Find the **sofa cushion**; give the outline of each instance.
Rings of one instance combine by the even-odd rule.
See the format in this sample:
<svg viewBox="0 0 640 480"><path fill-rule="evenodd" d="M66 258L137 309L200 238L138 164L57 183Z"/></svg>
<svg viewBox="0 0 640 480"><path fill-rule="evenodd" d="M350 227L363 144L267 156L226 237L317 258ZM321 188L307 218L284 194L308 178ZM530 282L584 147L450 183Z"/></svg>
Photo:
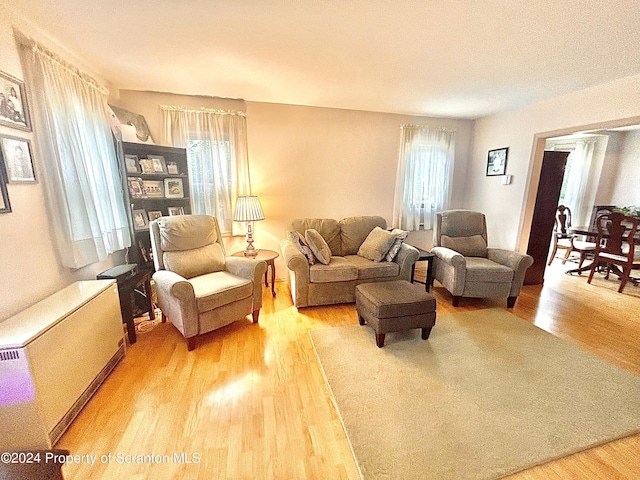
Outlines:
<svg viewBox="0 0 640 480"><path fill-rule="evenodd" d="M396 239L387 253L384 259L388 262L392 262L397 255L400 249L402 244L409 234L410 232L399 229L393 229L391 232L396 235Z"/></svg>
<svg viewBox="0 0 640 480"><path fill-rule="evenodd" d="M161 217L157 220L160 237L161 248L164 252L173 251L188 250L201 247L215 243L218 239L216 223L214 218L207 215L179 215L181 216Z"/></svg>
<svg viewBox="0 0 640 480"><path fill-rule="evenodd" d="M319 232L314 229L309 229L305 231L305 239L308 245L316 258L322 263L326 265L330 263L331 257L331 251L328 245L324 239Z"/></svg>
<svg viewBox="0 0 640 480"><path fill-rule="evenodd" d="M225 269L225 258L219 243L214 243L201 247L188 250L178 251L165 251L163 254L163 261L166 269L176 273L187 279L208 273L220 271Z"/></svg>
<svg viewBox="0 0 640 480"><path fill-rule="evenodd" d="M295 219L291 221L286 230L289 231L296 231L304 236L307 229L312 229L317 230L325 240L331 251L331 255L338 256L342 255L341 250L340 229L337 220L326 218L305 218L301 219Z"/></svg>
<svg viewBox="0 0 640 480"><path fill-rule="evenodd" d="M195 277L189 280L193 287L199 312L206 312L251 296L253 293L253 281L246 279L232 274L226 271L221 271Z"/></svg>
<svg viewBox="0 0 640 480"><path fill-rule="evenodd" d="M307 258L309 265L314 265L316 259L312 251L305 238L299 232L295 231L291 231L289 234L289 238L303 255Z"/></svg>
<svg viewBox="0 0 640 480"><path fill-rule="evenodd" d="M372 230L377 226L384 229L387 227L386 221L383 217L377 216L358 216L354 217L349 217L342 219L339 223L341 243L341 256L352 255L356 255L360 247Z"/></svg>
<svg viewBox="0 0 640 480"><path fill-rule="evenodd" d="M360 256L379 263L385 256L390 249L397 237L397 235L393 233L376 226L368 235L360 247L357 253Z"/></svg>
<svg viewBox="0 0 640 480"><path fill-rule="evenodd" d="M356 266L358 270L358 279L369 279L395 277L399 274L400 266L394 262L374 262L361 256L355 255L349 255L344 257L344 259Z"/></svg>
<svg viewBox="0 0 640 480"><path fill-rule="evenodd" d="M330 263L326 265L317 263L310 267L309 276L310 283L325 283L345 281L356 280L358 277L358 270L356 266L342 257L333 256L331 259Z"/></svg>
<svg viewBox="0 0 640 480"><path fill-rule="evenodd" d="M497 263L485 258L479 257L466 257L466 282L499 283L509 283L513 281L514 271L508 267Z"/></svg>
<svg viewBox="0 0 640 480"><path fill-rule="evenodd" d="M467 237L450 237L446 235L441 235L441 244L442 246L456 251L466 257L487 257L487 245L485 239L480 235L475 235Z"/></svg>

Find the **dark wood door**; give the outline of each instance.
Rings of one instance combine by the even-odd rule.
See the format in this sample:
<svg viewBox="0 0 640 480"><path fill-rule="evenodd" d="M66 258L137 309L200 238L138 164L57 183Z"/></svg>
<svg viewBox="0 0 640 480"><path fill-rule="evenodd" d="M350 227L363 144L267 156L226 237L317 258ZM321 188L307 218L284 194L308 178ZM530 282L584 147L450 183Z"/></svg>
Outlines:
<svg viewBox="0 0 640 480"><path fill-rule="evenodd" d="M545 151L535 205L527 252L534 260L534 264L526 271L524 285L542 284L552 237L556 211L560 195L566 162L569 152Z"/></svg>

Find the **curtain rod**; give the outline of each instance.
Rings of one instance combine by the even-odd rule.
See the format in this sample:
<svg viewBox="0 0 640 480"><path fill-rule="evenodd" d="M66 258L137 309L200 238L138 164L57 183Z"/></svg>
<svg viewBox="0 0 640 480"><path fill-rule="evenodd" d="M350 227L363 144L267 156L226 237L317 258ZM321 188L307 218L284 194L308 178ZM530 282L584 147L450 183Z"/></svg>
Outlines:
<svg viewBox="0 0 640 480"><path fill-rule="evenodd" d="M244 117L246 116L246 112L237 111L233 110L213 109L205 107L196 108L192 108L180 106L164 105L160 105L161 110L170 111L178 111L190 113L208 113L224 115L236 115Z"/></svg>
<svg viewBox="0 0 640 480"><path fill-rule="evenodd" d="M18 30L14 28L14 37L18 43L30 49L35 54L41 55L57 65L68 73L76 77L82 81L88 86L93 88L105 96L109 96L109 90L105 87L101 85L92 77L71 64L67 62L44 46L33 39L28 37Z"/></svg>
<svg viewBox="0 0 640 480"><path fill-rule="evenodd" d="M421 129L435 131L452 132L452 133L456 132L456 129L453 129L445 127L434 127L426 125L400 124L401 129L409 128L407 129Z"/></svg>

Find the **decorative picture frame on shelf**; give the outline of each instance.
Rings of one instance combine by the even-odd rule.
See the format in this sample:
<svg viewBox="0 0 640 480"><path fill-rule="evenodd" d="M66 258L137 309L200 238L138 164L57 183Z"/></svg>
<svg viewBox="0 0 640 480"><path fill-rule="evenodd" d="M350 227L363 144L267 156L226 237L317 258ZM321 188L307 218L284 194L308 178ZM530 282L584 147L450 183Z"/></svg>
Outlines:
<svg viewBox="0 0 640 480"><path fill-rule="evenodd" d="M7 180L6 173L3 162L0 162L0 214L5 213L9 213L12 211L11 208L8 194L7 185Z"/></svg>
<svg viewBox="0 0 640 480"><path fill-rule="evenodd" d="M162 217L163 215L162 211L157 210L155 211L149 211L148 214L148 218L149 222L150 222L157 219L158 218Z"/></svg>
<svg viewBox="0 0 640 480"><path fill-rule="evenodd" d="M139 164L140 168L142 174L152 174L156 173L154 167L153 161L147 158L144 158L139 160Z"/></svg>
<svg viewBox="0 0 640 480"><path fill-rule="evenodd" d="M143 180L143 188L147 199L148 198L165 198L165 186L161 180Z"/></svg>
<svg viewBox="0 0 640 480"><path fill-rule="evenodd" d="M184 209L183 207L168 207L168 215L171 216L183 215L185 214Z"/></svg>
<svg viewBox="0 0 640 480"><path fill-rule="evenodd" d="M0 148L6 169L8 183L37 183L37 180L34 167L30 140L28 139L2 135L0 138Z"/></svg>
<svg viewBox="0 0 640 480"><path fill-rule="evenodd" d="M134 209L132 213L132 220L135 231L141 231L148 230L149 220L146 211L143 209Z"/></svg>
<svg viewBox="0 0 640 480"><path fill-rule="evenodd" d="M128 181L128 185L131 198L146 198L145 192L142 179L138 177L131 177L127 179Z"/></svg>
<svg viewBox="0 0 640 480"><path fill-rule="evenodd" d="M24 82L1 71L0 72L0 125L2 125L26 131L31 131L31 125L26 92Z"/></svg>
<svg viewBox="0 0 640 480"><path fill-rule="evenodd" d="M498 176L505 175L509 147L505 147L503 148L495 149L488 151L488 156L486 176Z"/></svg>
<svg viewBox="0 0 640 480"><path fill-rule="evenodd" d="M173 175L178 175L179 173L178 166L176 162L166 162L167 173Z"/></svg>
<svg viewBox="0 0 640 480"><path fill-rule="evenodd" d="M184 193L183 182L182 178L164 178L164 189L166 198L184 198Z"/></svg>
<svg viewBox="0 0 640 480"><path fill-rule="evenodd" d="M164 157L160 155L148 155L148 158L151 162L153 169L153 173L162 174L167 174L167 168Z"/></svg>
<svg viewBox="0 0 640 480"><path fill-rule="evenodd" d="M140 167L138 161L138 157L137 155L133 155L125 154L125 160L126 172L129 173L140 173Z"/></svg>

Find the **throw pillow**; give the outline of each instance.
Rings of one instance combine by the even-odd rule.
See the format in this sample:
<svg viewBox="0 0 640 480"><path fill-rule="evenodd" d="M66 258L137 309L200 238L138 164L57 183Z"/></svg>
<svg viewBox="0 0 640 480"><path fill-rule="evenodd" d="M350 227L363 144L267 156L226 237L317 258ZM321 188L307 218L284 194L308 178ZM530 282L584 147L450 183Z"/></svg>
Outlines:
<svg viewBox="0 0 640 480"><path fill-rule="evenodd" d="M393 233L376 226L369 234L359 249L357 254L374 262L380 262L385 256L390 249L397 237L397 235Z"/></svg>
<svg viewBox="0 0 640 480"><path fill-rule="evenodd" d="M477 235L466 237L450 237L442 234L441 239L441 244L442 246L459 252L461 255L469 257L487 257L487 245L485 240L481 235Z"/></svg>
<svg viewBox="0 0 640 480"><path fill-rule="evenodd" d="M386 254L385 259L386 261L390 262L394 260L398 253L404 240L408 237L409 232L399 229L393 229L390 233L397 235L397 236L388 253Z"/></svg>
<svg viewBox="0 0 640 480"><path fill-rule="evenodd" d="M328 265L331 259L331 251L328 245L324 239L317 230L313 229L309 229L305 231L305 238L308 244L316 258L323 264Z"/></svg>
<svg viewBox="0 0 640 480"><path fill-rule="evenodd" d="M314 265L316 259L311 249L303 236L299 232L295 231L291 231L289 234L289 238L303 255L307 258L309 265Z"/></svg>
<svg viewBox="0 0 640 480"><path fill-rule="evenodd" d="M163 261L167 270L172 271L183 277L188 279L197 276L218 271L225 270L225 258L221 246L217 243L189 250L164 252L163 257Z"/></svg>

